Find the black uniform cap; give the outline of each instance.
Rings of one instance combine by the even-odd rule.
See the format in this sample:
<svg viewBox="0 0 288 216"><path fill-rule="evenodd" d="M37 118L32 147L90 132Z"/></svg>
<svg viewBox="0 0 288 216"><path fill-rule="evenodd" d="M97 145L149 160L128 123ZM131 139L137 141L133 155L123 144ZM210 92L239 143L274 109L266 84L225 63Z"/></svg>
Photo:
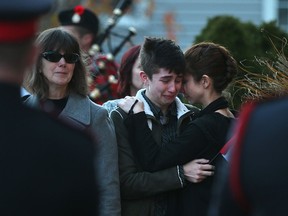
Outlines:
<svg viewBox="0 0 288 216"><path fill-rule="evenodd" d="M33 37L38 29L38 25L39 17L49 11L52 7L54 0L0 0L0 43L13 42L20 42Z"/></svg>
<svg viewBox="0 0 288 216"><path fill-rule="evenodd" d="M82 27L87 29L93 33L97 35L98 34L99 24L99 20L96 14L90 10L85 8L82 6L78 5L71 9L61 11L58 15L58 19L60 23L62 26L73 25Z"/></svg>
<svg viewBox="0 0 288 216"><path fill-rule="evenodd" d="M21 20L32 19L40 16L47 12L51 9L54 2L54 0L1 0L0 3L0 19L1 21L5 20L8 21Z"/></svg>

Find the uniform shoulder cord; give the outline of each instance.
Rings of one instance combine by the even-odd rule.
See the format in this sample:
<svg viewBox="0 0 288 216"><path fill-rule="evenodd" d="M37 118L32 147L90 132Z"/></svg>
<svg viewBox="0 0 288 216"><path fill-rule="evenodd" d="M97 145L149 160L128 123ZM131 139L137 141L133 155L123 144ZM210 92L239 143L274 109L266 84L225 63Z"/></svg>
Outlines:
<svg viewBox="0 0 288 216"><path fill-rule="evenodd" d="M247 124L252 113L256 105L256 103L247 103L243 108L241 113L240 113L238 125L236 127L234 138L235 140L231 159L230 163L230 168L229 181L232 193L236 201L239 205L244 211L249 212L251 208L248 200L244 193L243 186L242 188L240 177L240 158L242 150L243 139L245 135L246 129Z"/></svg>

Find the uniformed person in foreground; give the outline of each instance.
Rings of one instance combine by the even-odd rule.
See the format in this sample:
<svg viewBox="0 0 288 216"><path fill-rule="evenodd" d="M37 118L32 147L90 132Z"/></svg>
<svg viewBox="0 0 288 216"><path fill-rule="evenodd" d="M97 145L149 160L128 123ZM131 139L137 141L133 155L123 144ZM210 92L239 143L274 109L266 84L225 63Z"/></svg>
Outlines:
<svg viewBox="0 0 288 216"><path fill-rule="evenodd" d="M95 159L93 142L89 136L43 113L24 106L20 98L20 89L24 75L34 63L33 60L37 50L32 46L40 16L51 8L52 0L11 0L7 1L0 1L0 121L0 215L6 216L17 215L25 216L68 215L97 215L97 193L94 163Z"/></svg>

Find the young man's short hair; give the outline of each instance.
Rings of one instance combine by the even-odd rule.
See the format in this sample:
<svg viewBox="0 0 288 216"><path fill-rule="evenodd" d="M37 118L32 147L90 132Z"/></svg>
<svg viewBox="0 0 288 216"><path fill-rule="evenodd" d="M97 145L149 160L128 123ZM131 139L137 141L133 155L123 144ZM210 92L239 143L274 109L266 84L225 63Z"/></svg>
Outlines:
<svg viewBox="0 0 288 216"><path fill-rule="evenodd" d="M180 47L173 41L169 39L150 37L146 37L140 51L141 65L143 70L151 80L153 74L158 73L160 68L164 68L168 70L177 74L182 74L185 70L185 63L184 54Z"/></svg>

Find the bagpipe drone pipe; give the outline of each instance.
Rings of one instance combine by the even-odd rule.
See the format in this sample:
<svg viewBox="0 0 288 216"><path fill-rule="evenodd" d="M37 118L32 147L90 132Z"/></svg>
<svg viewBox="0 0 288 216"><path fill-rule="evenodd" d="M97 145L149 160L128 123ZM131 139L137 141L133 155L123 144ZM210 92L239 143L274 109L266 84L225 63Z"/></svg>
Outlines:
<svg viewBox="0 0 288 216"><path fill-rule="evenodd" d="M130 6L132 4L132 0L120 0L119 2L113 11L113 15L108 20L108 24L102 33L98 37L95 44L93 44L89 52L90 57L91 55L90 73L88 79L89 91L89 96L95 103L102 104L108 100L120 98L117 92L118 86L118 74L119 64L116 62L115 57L121 50L125 44L129 43L133 45L131 39L136 33L136 29L133 27L129 27L127 35L120 35L112 32L112 30L124 13ZM121 38L120 43L116 46L112 48L111 41L111 37L114 36ZM107 47L106 51L103 50L103 44L106 43Z"/></svg>

